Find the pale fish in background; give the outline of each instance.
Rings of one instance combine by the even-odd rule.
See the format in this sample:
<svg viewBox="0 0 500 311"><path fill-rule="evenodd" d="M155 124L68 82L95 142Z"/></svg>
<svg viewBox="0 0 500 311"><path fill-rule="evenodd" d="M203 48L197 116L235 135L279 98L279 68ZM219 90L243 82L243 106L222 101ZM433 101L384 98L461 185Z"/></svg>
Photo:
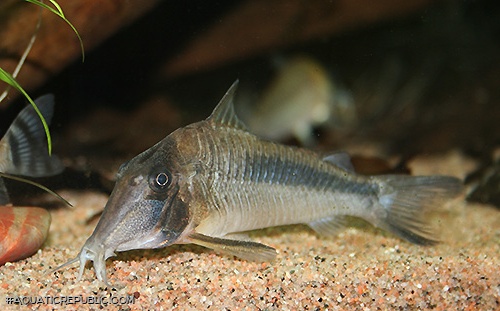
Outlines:
<svg viewBox="0 0 500 311"><path fill-rule="evenodd" d="M96 228L77 256L57 269L76 262L80 264L78 279L82 277L87 262L92 261L98 280L107 283L105 260L119 252L136 249L162 248L174 244L193 243L246 259L271 261L277 254L274 248L241 237L241 232L274 226L305 223L321 235L332 235L345 225L346 216L360 217L375 225L411 242L424 245L436 243L432 227L427 221L427 212L436 208L446 199L455 196L461 189L461 180L447 176L411 176L393 175L363 176L355 173L346 153L339 153L324 157L308 150L279 144L264 140L250 133L234 113L233 98L236 87L235 82L208 119L178 129L149 149L122 165L118 172L116 184Z"/></svg>
<svg viewBox="0 0 500 311"><path fill-rule="evenodd" d="M0 173L33 177L51 176L60 173L64 168L60 160L55 156L49 156L45 137L45 133L42 123L33 107L29 105L21 111L0 141ZM8 194L3 181L0 176L0 266L8 261L13 261L25 258L37 251L46 239L49 230L51 218L49 212L43 208L6 206L10 202ZM53 95L45 95L34 101L48 124L52 120L54 101Z"/></svg>
<svg viewBox="0 0 500 311"><path fill-rule="evenodd" d="M326 124L338 130L354 127L357 121L357 116L354 101L348 92L337 85L323 67L310 57L295 57L286 62L256 104L246 121L251 131L257 135L270 140L281 141L293 137L297 139L304 145L311 145L314 141L313 128Z"/></svg>

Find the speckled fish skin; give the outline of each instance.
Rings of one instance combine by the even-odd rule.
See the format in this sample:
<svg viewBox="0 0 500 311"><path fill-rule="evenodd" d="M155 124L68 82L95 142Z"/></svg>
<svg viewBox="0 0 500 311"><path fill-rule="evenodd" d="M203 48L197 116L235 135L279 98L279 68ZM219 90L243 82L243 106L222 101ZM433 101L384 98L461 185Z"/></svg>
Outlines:
<svg viewBox="0 0 500 311"><path fill-rule="evenodd" d="M180 243L194 243L251 260L272 260L277 252L271 247L244 239L234 233L279 225L306 223L320 234L333 235L343 224L343 216L357 216L412 242L422 244L434 244L431 228L425 221L425 210L436 206L442 199L456 195L461 190L461 182L456 178L444 176L414 177L396 175L368 177L355 174L346 155L341 153L324 158L310 151L262 140L247 131L235 115L232 100L236 86L236 82L226 94L209 118L177 130L148 150L121 166L118 175L118 180L97 226L77 257L62 266L80 261L79 279L83 274L86 262L92 260L98 279L106 283L105 260L117 252L134 249L157 248Z"/></svg>

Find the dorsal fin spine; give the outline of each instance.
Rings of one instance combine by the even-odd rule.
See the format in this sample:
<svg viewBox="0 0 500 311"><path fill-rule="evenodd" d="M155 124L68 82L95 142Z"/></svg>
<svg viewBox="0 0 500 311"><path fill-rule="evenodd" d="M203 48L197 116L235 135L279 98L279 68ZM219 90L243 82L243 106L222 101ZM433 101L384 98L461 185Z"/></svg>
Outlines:
<svg viewBox="0 0 500 311"><path fill-rule="evenodd" d="M231 86L215 108L212 113L207 119L207 121L220 125L246 130L246 126L244 124L236 115L234 107L234 98L239 82L237 79Z"/></svg>

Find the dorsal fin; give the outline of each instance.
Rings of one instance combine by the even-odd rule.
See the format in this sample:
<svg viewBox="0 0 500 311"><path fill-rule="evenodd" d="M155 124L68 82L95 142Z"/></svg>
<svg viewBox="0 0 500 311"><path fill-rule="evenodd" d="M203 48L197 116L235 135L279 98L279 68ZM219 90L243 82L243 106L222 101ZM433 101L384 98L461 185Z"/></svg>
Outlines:
<svg viewBox="0 0 500 311"><path fill-rule="evenodd" d="M350 156L345 152L338 152L327 156L323 158L323 160L331 163L344 170L348 172L352 173L356 172L351 162Z"/></svg>
<svg viewBox="0 0 500 311"><path fill-rule="evenodd" d="M242 121L236 116L234 108L234 96L239 82L240 81L236 80L229 89L220 101L212 113L206 120L219 125L246 130L246 127Z"/></svg>

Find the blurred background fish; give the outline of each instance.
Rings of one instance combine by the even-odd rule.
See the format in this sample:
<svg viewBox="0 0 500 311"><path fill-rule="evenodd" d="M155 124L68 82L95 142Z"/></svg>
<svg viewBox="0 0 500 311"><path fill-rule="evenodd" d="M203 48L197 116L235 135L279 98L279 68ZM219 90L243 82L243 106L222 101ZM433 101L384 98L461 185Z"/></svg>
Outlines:
<svg viewBox="0 0 500 311"><path fill-rule="evenodd" d="M357 117L355 104L348 91L335 82L325 68L313 58L305 56L295 56L285 61L274 78L263 92L245 120L251 131L264 138L277 141L282 141L293 137L304 145L310 146L314 143L313 128L327 125L337 130L344 130L355 127L357 121Z"/></svg>

